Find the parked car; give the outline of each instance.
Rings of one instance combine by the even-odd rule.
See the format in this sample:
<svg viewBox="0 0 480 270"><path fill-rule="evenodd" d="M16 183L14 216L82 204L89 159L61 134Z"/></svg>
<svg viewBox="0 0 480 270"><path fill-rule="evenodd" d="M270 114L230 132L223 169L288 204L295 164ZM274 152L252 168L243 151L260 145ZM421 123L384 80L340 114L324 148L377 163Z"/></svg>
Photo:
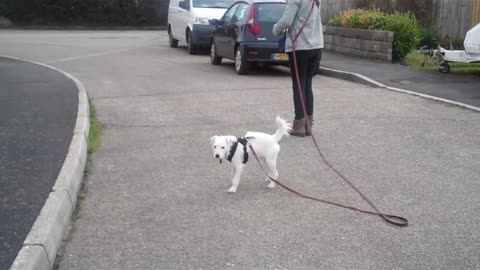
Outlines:
<svg viewBox="0 0 480 270"><path fill-rule="evenodd" d="M210 36L212 28L209 24L209 19L220 19L227 9L233 2L233 0L170 0L168 15L168 27L169 43L170 47L177 47L179 42L187 43L189 54L195 54L197 49L198 48L203 46L208 48L210 45Z"/></svg>
<svg viewBox="0 0 480 270"><path fill-rule="evenodd" d="M268 65L276 65L281 64L288 65L288 55L279 50L279 37L272 34L273 26L282 16L286 6L285 0L242 0L234 3L225 13L221 19L213 19L209 21L213 28L210 41L210 53L211 63L215 65L220 65L223 58L229 59L235 61L235 69L238 74L247 74L252 63L260 63Z"/></svg>

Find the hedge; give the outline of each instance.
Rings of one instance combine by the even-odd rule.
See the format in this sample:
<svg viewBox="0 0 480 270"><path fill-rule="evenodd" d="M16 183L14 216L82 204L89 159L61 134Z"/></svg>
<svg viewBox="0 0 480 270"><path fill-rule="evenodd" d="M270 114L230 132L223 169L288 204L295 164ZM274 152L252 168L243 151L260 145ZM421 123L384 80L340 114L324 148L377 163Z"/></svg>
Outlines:
<svg viewBox="0 0 480 270"><path fill-rule="evenodd" d="M0 0L0 16L6 17L16 25L166 25L169 0Z"/></svg>
<svg viewBox="0 0 480 270"><path fill-rule="evenodd" d="M414 15L410 12L400 12L396 11L388 14L381 11L378 9L373 8L369 9L351 9L343 11L339 16L330 20L329 25L340 27L358 28L376 30L381 30L394 32L393 57L398 60L404 58L409 53L417 47L421 39L421 35L418 22Z"/></svg>

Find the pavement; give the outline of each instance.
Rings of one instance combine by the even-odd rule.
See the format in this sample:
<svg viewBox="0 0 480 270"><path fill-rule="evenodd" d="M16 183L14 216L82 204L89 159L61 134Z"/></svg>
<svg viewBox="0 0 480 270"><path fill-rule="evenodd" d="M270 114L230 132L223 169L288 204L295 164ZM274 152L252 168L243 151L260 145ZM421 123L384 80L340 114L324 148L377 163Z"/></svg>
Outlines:
<svg viewBox="0 0 480 270"><path fill-rule="evenodd" d="M323 55L321 65L323 67L360 74L388 86L407 90L437 97L467 104L478 107L480 107L480 76L470 75L462 75L450 73L448 74L443 74L439 72L430 72L420 71L410 67L397 63L395 64L339 54L326 51Z"/></svg>
<svg viewBox="0 0 480 270"><path fill-rule="evenodd" d="M228 164L218 164L211 156L209 138L217 134L241 135L248 130L274 132L274 118L278 114L290 119L292 113L290 79L285 69L280 68L254 72L248 76L236 76L232 62L213 67L205 55L189 56L184 48L168 49L166 32L80 31L76 33L57 31L0 31L0 53L51 64L76 76L86 87L96 107L103 130L100 149L91 156L92 166L85 180L87 195L57 257L56 266L61 269L404 269L480 269L479 197L480 149L477 138L480 131L480 113L430 100L322 76L315 77L315 135L327 157L385 212L408 217L410 227L400 229L387 225L377 218L303 200L279 188L268 190L261 171L252 163L247 166L237 194L228 194L230 171ZM317 160L310 139L291 138L282 140L279 161L280 179L296 188L324 198L362 207L368 207L330 171ZM328 66L328 54L323 65Z"/></svg>

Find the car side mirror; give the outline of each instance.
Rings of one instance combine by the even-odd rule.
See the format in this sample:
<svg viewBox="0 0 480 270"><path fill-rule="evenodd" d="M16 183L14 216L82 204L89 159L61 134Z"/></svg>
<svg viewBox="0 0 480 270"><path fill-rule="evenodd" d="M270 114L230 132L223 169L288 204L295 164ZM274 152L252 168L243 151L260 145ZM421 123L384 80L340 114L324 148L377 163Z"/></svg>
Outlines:
<svg viewBox="0 0 480 270"><path fill-rule="evenodd" d="M189 0L183 0L179 2L179 7L183 9L189 10Z"/></svg>

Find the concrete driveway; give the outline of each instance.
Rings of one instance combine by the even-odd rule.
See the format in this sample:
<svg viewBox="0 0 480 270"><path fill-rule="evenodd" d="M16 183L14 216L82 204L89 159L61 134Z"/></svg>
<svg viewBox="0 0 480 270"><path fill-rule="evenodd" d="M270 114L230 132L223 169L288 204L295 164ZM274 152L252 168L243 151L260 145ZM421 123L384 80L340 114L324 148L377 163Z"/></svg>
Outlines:
<svg viewBox="0 0 480 270"><path fill-rule="evenodd" d="M18 32L2 31L0 35L0 53L48 63L71 73L82 81L92 99L103 127L100 150L91 156L92 166L85 181L88 192L58 262L62 269L480 269L480 181L480 113L419 98L324 77L315 77L315 134L327 157L369 196L385 212L405 216L411 221L409 227L399 229L386 224L377 218L301 199L279 188L269 190L261 172L253 161L247 166L237 194L228 194L230 171L229 164L219 164L211 157L209 139L214 134L242 135L247 130L274 132L274 117L280 115L291 120L292 106L289 74L282 68L256 72L248 76L236 76L232 63L212 67L207 55L189 56L184 48L168 49L166 32L52 32L34 31ZM366 204L318 160L310 139L290 138L282 140L279 161L280 179L298 189L327 199L367 208Z"/></svg>

